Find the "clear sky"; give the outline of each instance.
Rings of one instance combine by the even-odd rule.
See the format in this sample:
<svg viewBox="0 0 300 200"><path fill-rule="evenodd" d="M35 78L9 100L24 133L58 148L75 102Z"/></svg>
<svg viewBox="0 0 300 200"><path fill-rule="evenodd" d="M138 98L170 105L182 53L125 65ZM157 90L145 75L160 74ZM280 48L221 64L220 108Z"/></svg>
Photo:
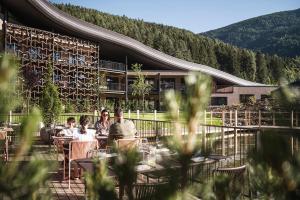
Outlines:
<svg viewBox="0 0 300 200"><path fill-rule="evenodd" d="M124 15L131 18L138 19L143 19L144 21L151 22L160 23L186 29L198 33L223 27L230 24L254 17L280 11L292 10L295 9L300 8L300 0L147 0L149 1L143 0L51 0L52 2L61 3L69 3L99 10L108 13L118 15Z"/></svg>

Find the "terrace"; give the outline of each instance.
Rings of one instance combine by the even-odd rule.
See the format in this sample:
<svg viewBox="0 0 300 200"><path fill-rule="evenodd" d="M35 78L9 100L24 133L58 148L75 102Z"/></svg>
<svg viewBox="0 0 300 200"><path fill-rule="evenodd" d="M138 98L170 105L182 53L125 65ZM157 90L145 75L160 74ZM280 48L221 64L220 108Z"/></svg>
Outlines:
<svg viewBox="0 0 300 200"><path fill-rule="evenodd" d="M201 155L193 158L195 167L200 163L204 167L202 173L196 177L190 177L191 180L206 179L211 180L217 169L227 167L237 167L242 166L247 163L247 153L253 149L259 150L261 148L260 137L267 130L278 130L278 127L274 128L232 126L200 125L197 129L198 141L203 143L203 148L211 152L207 155ZM62 179L63 168L62 165L64 157L62 153L58 153L58 158L55 153L55 145L46 145L40 141L39 136L36 136L36 141L33 147L37 154L38 159L50 161L58 164L58 168L51 172L51 179L47 184L51 190L53 199L86 199L86 195L85 177L77 180L71 180L69 189L68 182ZM132 119L138 130L137 137L141 140L146 139L150 146L155 146L172 135L172 128L175 123L167 121L148 120ZM293 128L281 127L281 131L289 134L285 134L284 138L290 145L289 152L294 156L299 150L299 137L300 129L296 127ZM12 128L16 131L10 133L8 137L9 143L9 153L8 162L14 159L15 148L19 145L18 126ZM144 171L139 172L137 182L140 183L146 183L149 181L156 184L156 178L152 176L148 177ZM183 137L187 136L186 127L182 126L182 133ZM155 165L159 167L159 163L156 152L156 160L154 160ZM24 161L30 159L30 157L24 156ZM119 187L116 185L116 191L119 192ZM84 168L84 164L79 165Z"/></svg>

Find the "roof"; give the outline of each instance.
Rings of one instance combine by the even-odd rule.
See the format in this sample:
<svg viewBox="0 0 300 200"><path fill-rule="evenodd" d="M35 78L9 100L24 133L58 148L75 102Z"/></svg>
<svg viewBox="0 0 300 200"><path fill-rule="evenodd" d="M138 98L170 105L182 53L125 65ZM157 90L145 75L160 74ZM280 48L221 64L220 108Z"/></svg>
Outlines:
<svg viewBox="0 0 300 200"><path fill-rule="evenodd" d="M45 0L1 0L1 2L5 4L9 10L19 17L26 24L36 27L41 27L45 29L97 42L100 46L102 55L109 54L116 56L121 55L128 55L128 59L141 63L146 63L150 66L157 66L166 68L193 71L198 71L209 75L217 79L220 79L236 85L245 86L266 86L266 85L245 80L230 74L205 65L190 62L170 56L147 46L133 39L118 33L97 26L71 16L57 8L47 1Z"/></svg>

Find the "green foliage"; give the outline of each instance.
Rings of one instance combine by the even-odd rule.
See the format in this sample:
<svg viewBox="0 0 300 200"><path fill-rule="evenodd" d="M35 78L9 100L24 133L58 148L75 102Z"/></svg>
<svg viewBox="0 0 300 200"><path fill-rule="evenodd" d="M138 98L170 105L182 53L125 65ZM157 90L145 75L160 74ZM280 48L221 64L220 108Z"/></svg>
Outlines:
<svg viewBox="0 0 300 200"><path fill-rule="evenodd" d="M50 199L50 191L46 184L49 177L49 171L52 167L51 163L43 161L37 159L33 152L30 152L34 137L33 133L37 131L38 124L41 119L39 110L34 107L29 115L22 120L20 131L18 134L20 143L18 145L13 156L8 163L4 163L1 159L0 164L0 199L14 200L17 199L31 200L46 199ZM3 94L10 94L10 92L15 92L16 64L15 60L11 57L7 55L3 55L0 67L0 93ZM18 101L17 97L11 98L9 102L1 96L0 103L0 113L3 113L13 108L13 106ZM33 157L28 161L20 162L29 154Z"/></svg>
<svg viewBox="0 0 300 200"><path fill-rule="evenodd" d="M62 105L57 88L53 82L52 78L53 72L53 71L51 63L49 63L48 66L47 71L44 78L45 82L44 86L40 103L40 105L42 112L43 120L47 127L48 126L54 123L58 118L59 114L60 114L62 109Z"/></svg>
<svg viewBox="0 0 300 200"><path fill-rule="evenodd" d="M115 190L115 186L112 180L108 175L107 167L105 161L103 160L96 160L94 166L95 169L93 174L86 173L86 184L88 195L90 200L108 200L106 199L112 200L116 200L117 196Z"/></svg>
<svg viewBox="0 0 300 200"><path fill-rule="evenodd" d="M69 101L67 103L66 101L65 108L65 113L75 113L75 105L73 104Z"/></svg>
<svg viewBox="0 0 300 200"><path fill-rule="evenodd" d="M249 154L250 166L249 171L250 183L251 189L254 194L258 193L262 199L299 199L300 196L298 191L300 187L299 166L300 168L300 154L298 153L294 155L292 154L290 145L287 137L283 136L289 132L285 131L276 131L269 132L263 132L261 136L261 142L260 149L257 151L255 150Z"/></svg>
<svg viewBox="0 0 300 200"><path fill-rule="evenodd" d="M283 85L272 93L273 102L275 107L280 106L278 107L282 109L285 110L293 111L291 110L298 111L300 110L300 80L298 81L297 81L288 85Z"/></svg>
<svg viewBox="0 0 300 200"><path fill-rule="evenodd" d="M15 85L16 79L15 74L17 70L18 66L17 62L16 62L15 58L7 54L3 54L5 55L1 55L0 60L0 109L0 113L5 114L5 116L3 115L0 116L0 121L6 121L7 114L8 114L10 110L11 110L19 104L19 101L16 94L16 88L17 86Z"/></svg>
<svg viewBox="0 0 300 200"><path fill-rule="evenodd" d="M279 80L278 75L285 77L290 81L296 80L299 75L294 69L300 69L300 64L294 61L296 59L278 57L275 56L263 55L263 59L267 66L267 68L263 65L258 64L255 58L257 54L252 51L243 49L200 35L195 34L189 31L159 24L145 22L141 20L130 19L124 16L116 16L104 13L94 10L68 4L54 4L60 9L78 18L97 25L104 28L117 32L137 40L146 45L172 56L189 61L210 66L249 80L270 84L271 83L277 83ZM260 34L263 38L256 43L265 45L264 41L273 39L277 40L269 43L272 45L280 43L286 39L284 34L284 38L272 37L268 37L264 34ZM291 52L299 52L299 43L297 40L287 39L292 45ZM247 41L251 41L255 34L251 33L249 37L243 38L240 34L241 43L247 43ZM292 16L298 21L289 20L282 20L282 22L289 24L299 24L299 17ZM284 45L284 48L280 48L274 47L275 53L289 49L289 45ZM271 31L277 28L277 22L273 21L274 26L267 29ZM294 35L299 32L296 25L294 28ZM267 71L271 73L260 74L261 71ZM273 68L274 59L277 67ZM233 37L237 34L231 34L230 37ZM279 28L284 32L285 28ZM283 73L278 73L279 69ZM245 30L240 28L239 30Z"/></svg>
<svg viewBox="0 0 300 200"><path fill-rule="evenodd" d="M150 93L152 86L145 81L145 77L142 72L141 68L143 67L141 66L143 65L135 63L137 64L132 65L132 69L135 73L136 74L136 78L131 86L132 88L132 94L133 96L137 96L138 98L142 97L142 109L144 112L145 100L145 95L147 95Z"/></svg>
<svg viewBox="0 0 300 200"><path fill-rule="evenodd" d="M300 9L290 11L280 12L267 15L261 16L246 20L221 28L204 33L204 35L219 39L227 43L243 48L251 49L271 54L275 54L283 56L295 57L300 55L300 34L299 36L300 28Z"/></svg>

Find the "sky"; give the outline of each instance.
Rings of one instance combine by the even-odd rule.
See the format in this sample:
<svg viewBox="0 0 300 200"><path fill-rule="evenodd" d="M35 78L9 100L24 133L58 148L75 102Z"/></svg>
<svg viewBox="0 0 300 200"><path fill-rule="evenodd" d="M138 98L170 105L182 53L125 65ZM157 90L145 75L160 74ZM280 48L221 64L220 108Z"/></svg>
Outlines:
<svg viewBox="0 0 300 200"><path fill-rule="evenodd" d="M191 31L195 33L199 33L223 27L231 24L237 22L254 17L280 11L292 10L300 8L300 0L152 0L148 1L144 0L51 0L52 2L59 3L68 3L94 9L111 14L125 16L136 19L142 19L147 22L152 22L183 28Z"/></svg>

